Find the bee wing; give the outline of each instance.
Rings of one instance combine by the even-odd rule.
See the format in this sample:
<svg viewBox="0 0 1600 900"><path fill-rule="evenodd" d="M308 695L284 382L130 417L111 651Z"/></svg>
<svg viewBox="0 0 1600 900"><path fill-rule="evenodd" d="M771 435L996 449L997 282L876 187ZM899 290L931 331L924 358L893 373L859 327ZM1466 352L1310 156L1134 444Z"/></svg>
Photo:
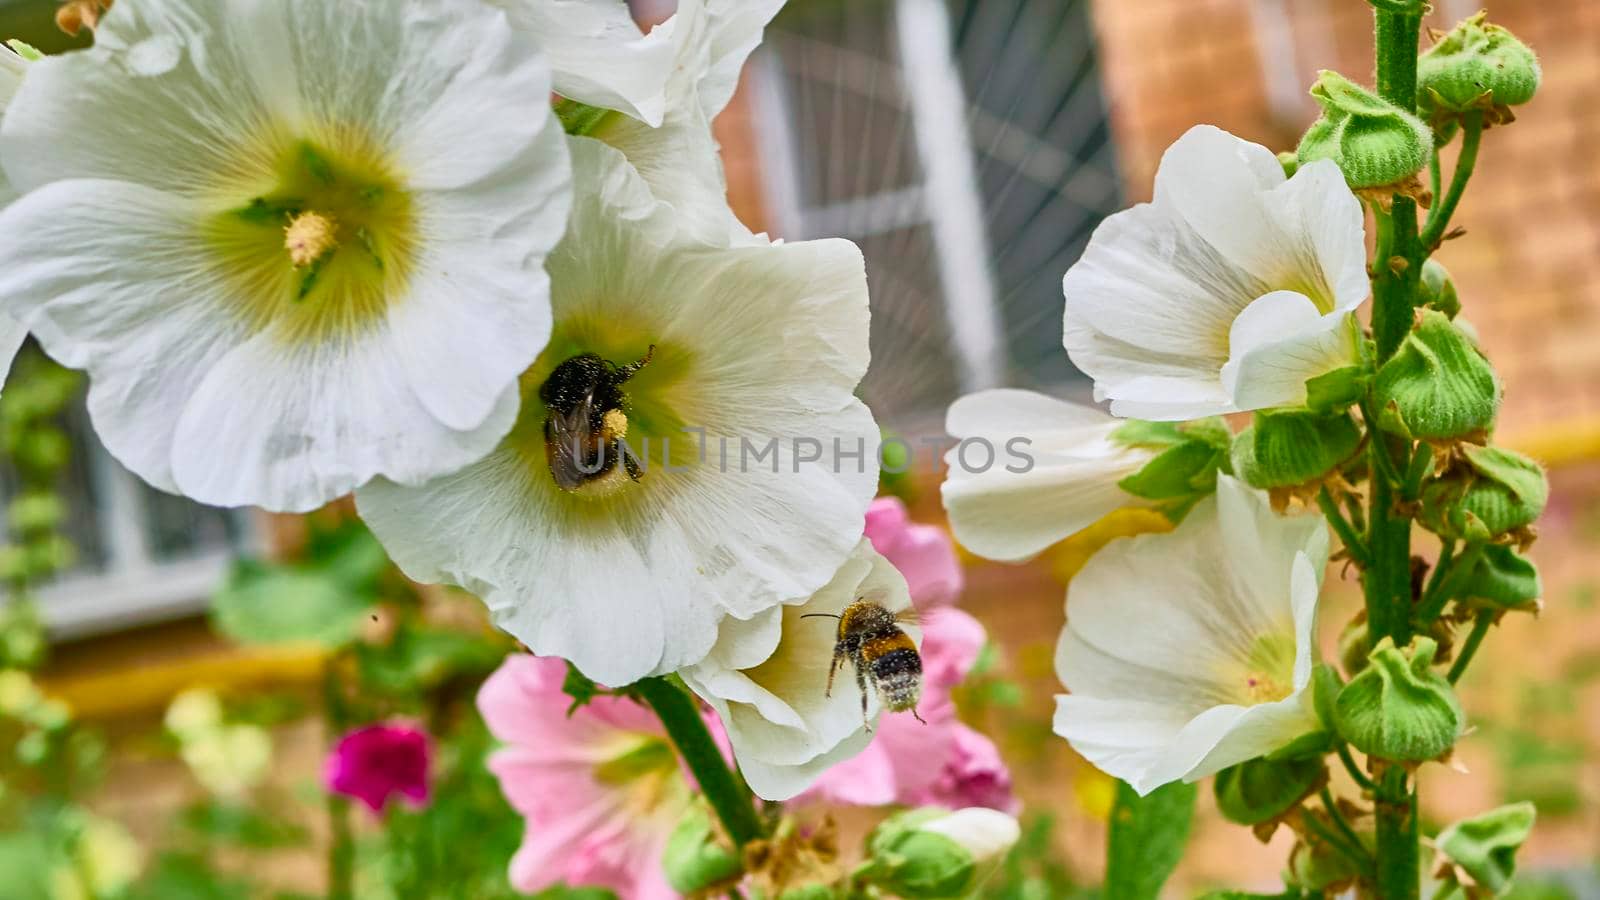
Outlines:
<svg viewBox="0 0 1600 900"><path fill-rule="evenodd" d="M895 619L896 623L902 625L921 625L921 613L915 606L909 606L906 608L895 613Z"/></svg>
<svg viewBox="0 0 1600 900"><path fill-rule="evenodd" d="M889 590L882 588L875 588L859 593L857 600L875 604L881 607L888 608ZM920 623L920 613L913 605L895 613L895 620L897 624L907 624L916 625Z"/></svg>
<svg viewBox="0 0 1600 900"><path fill-rule="evenodd" d="M546 457L552 475L560 489L571 491L581 487L592 471L585 472L584 467L592 456L598 442L591 426L593 406L593 389L571 413L552 411L546 421Z"/></svg>

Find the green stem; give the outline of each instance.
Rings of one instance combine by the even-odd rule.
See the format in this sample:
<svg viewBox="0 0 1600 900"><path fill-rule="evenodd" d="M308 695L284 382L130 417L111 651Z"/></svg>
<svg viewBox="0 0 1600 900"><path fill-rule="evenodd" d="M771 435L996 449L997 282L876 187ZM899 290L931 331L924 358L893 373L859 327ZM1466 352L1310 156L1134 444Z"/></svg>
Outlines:
<svg viewBox="0 0 1600 900"><path fill-rule="evenodd" d="M1394 491L1407 483L1395 473L1389 438L1376 430L1376 419L1367 417L1371 466L1368 549L1372 565L1364 572L1363 587L1370 634L1373 642L1389 636L1399 648L1410 644L1412 611L1410 544L1412 524L1409 516L1397 514ZM1396 195L1388 212L1376 209L1377 251L1372 267L1373 297L1372 328L1379 366L1394 355L1412 326L1421 268L1428 251L1418 239L1417 209L1412 199ZM1385 768L1376 790L1376 867L1374 883L1376 895L1389 900L1416 900L1420 895L1419 844L1413 794L1407 789L1405 769L1392 765ZM1408 112L1415 108L1418 45L1422 4L1397 0L1374 0L1378 94Z"/></svg>
<svg viewBox="0 0 1600 900"><path fill-rule="evenodd" d="M1408 789L1405 769L1397 765L1388 767L1381 780L1376 805L1376 845L1377 849L1376 896L1389 900L1417 900L1420 895L1420 860L1418 825L1415 809L1415 796Z"/></svg>
<svg viewBox="0 0 1600 900"><path fill-rule="evenodd" d="M1480 146L1483 127L1483 114L1481 110L1474 110L1464 114L1462 119L1463 143L1448 191L1436 204L1419 239L1420 246L1429 254L1437 246L1446 230L1473 173Z"/></svg>
<svg viewBox="0 0 1600 900"><path fill-rule="evenodd" d="M721 751L713 739L692 696L683 688L664 677L651 677L634 684L631 689L655 711L704 794L717 814L730 838L740 847L762 835L762 824L747 790L725 763Z"/></svg>
<svg viewBox="0 0 1600 900"><path fill-rule="evenodd" d="M327 863L328 900L349 900L353 898L355 847L350 818L350 800L342 795L328 791L326 805L330 835ZM323 696L325 717L331 744L341 738L349 726L349 716L338 671L340 658L336 655L325 664L323 682Z"/></svg>
<svg viewBox="0 0 1600 900"><path fill-rule="evenodd" d="M1358 849L1367 865L1371 865L1372 861L1370 855L1358 836L1338 808L1329 788L1325 786L1320 790L1320 797L1331 820L1341 833L1354 847Z"/></svg>
<svg viewBox="0 0 1600 900"><path fill-rule="evenodd" d="M1480 646L1493 622L1493 613L1485 611L1479 614L1469 635L1447 676L1450 683L1455 684L1464 673Z"/></svg>
<svg viewBox="0 0 1600 900"><path fill-rule="evenodd" d="M1483 552L1483 544L1472 544L1452 559L1449 554L1456 545L1448 543L1417 607L1416 621L1423 625L1433 622L1443 611L1446 604L1460 594Z"/></svg>
<svg viewBox="0 0 1600 900"><path fill-rule="evenodd" d="M1413 452L1405 473L1400 497L1406 502L1413 502L1419 499L1423 482L1433 470L1433 454L1430 448L1420 445Z"/></svg>
<svg viewBox="0 0 1600 900"><path fill-rule="evenodd" d="M1318 503L1325 516L1339 537L1351 559L1359 566L1364 568L1367 564L1367 552L1364 544L1342 512L1325 485L1318 495Z"/></svg>
<svg viewBox="0 0 1600 900"><path fill-rule="evenodd" d="M1376 793L1379 785L1360 769L1351 754L1348 745L1340 741L1337 747L1337 754L1347 771L1358 785L1367 792Z"/></svg>
<svg viewBox="0 0 1600 900"><path fill-rule="evenodd" d="M1320 840L1352 861L1365 872L1371 872L1373 864L1371 857L1367 855L1359 843L1351 844L1340 834L1323 823L1314 816L1308 813L1303 816L1303 821L1308 830L1312 831Z"/></svg>

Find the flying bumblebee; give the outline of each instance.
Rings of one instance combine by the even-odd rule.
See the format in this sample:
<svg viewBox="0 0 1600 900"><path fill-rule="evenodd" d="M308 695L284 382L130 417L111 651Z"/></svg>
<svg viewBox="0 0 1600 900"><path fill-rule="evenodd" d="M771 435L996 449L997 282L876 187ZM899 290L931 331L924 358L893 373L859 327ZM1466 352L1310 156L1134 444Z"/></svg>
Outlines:
<svg viewBox="0 0 1600 900"><path fill-rule="evenodd" d="M620 462L630 479L637 481L643 473L639 462L623 442L628 428L623 385L650 362L656 349L653 344L642 359L620 367L594 353L580 354L560 363L541 387L539 395L549 412L544 424L546 459L554 480L560 489L570 492L613 476Z"/></svg>
<svg viewBox="0 0 1600 900"><path fill-rule="evenodd" d="M914 641L900 628L901 623L915 620L915 609L908 609L898 614L887 609L874 599L861 595L839 614L813 613L801 617L832 617L838 619L837 637L824 695L830 697L835 674L840 666L847 661L853 666L860 692L863 717L867 718L869 682L887 709L893 712L911 711L919 722L923 721L916 710L922 683L922 661Z"/></svg>

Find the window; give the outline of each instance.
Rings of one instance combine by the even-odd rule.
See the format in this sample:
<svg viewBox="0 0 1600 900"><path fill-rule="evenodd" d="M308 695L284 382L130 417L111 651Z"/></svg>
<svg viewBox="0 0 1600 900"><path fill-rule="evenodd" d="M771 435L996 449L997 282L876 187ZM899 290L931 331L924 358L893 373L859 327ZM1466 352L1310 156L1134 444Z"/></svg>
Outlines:
<svg viewBox="0 0 1600 900"><path fill-rule="evenodd" d="M95 438L81 394L63 415L62 426L69 436L74 455L62 476L62 490L69 514L63 529L78 551L74 567L38 589L40 612L54 637L73 638L201 611L237 552L256 543L249 512L208 508L150 488L116 462ZM9 500L16 488L14 474L0 471L0 500Z"/></svg>
<svg viewBox="0 0 1600 900"><path fill-rule="evenodd" d="M913 434L937 430L946 405L962 392L1003 384L1057 389L1077 378L1061 346L1061 278L1101 219L1121 206L1123 199L1086 0L871 0L867 2L793 4L774 23L750 73L772 231L793 239L839 236L856 240L866 257L873 304L873 364L862 390L885 424Z"/></svg>

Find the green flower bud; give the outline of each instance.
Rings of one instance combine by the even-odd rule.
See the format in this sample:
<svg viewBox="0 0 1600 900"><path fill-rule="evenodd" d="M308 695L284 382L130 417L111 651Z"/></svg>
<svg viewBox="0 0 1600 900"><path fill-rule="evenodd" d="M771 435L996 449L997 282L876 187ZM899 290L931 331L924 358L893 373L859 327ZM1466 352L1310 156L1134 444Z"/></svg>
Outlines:
<svg viewBox="0 0 1600 900"><path fill-rule="evenodd" d="M1278 160L1286 178L1292 178L1298 170L1299 163L1297 153L1290 151L1283 151L1276 154Z"/></svg>
<svg viewBox="0 0 1600 900"><path fill-rule="evenodd" d="M1511 121L1509 107L1525 103L1532 99L1540 83L1541 71L1536 55L1529 47L1504 28L1487 22L1485 12L1480 12L1458 24L1419 57L1417 75L1417 107L1424 116L1436 122L1453 121L1462 113L1474 110L1486 111L1491 122Z"/></svg>
<svg viewBox="0 0 1600 900"><path fill-rule="evenodd" d="M869 866L859 874L875 885L908 900L935 900L968 896L997 867L1020 836L1020 828L1012 817L991 809L973 808L952 812L936 808L923 808L894 815L879 825L868 839Z"/></svg>
<svg viewBox="0 0 1600 900"><path fill-rule="evenodd" d="M1393 188L1393 192L1412 193L1411 183L1428 162L1434 146L1432 131L1419 118L1336 73L1324 70L1310 91L1324 112L1302 138L1296 154L1300 166L1328 158L1338 164L1352 189ZM1422 190L1418 182L1414 190Z"/></svg>
<svg viewBox="0 0 1600 900"><path fill-rule="evenodd" d="M1277 819L1325 783L1326 767L1320 757L1307 757L1295 760L1273 761L1260 758L1230 767L1218 773L1214 782L1214 793L1219 810L1227 819L1241 825L1251 826Z"/></svg>
<svg viewBox="0 0 1600 900"><path fill-rule="evenodd" d="M1514 874L1516 853L1530 835L1536 816L1535 805L1529 801L1498 808L1487 813L1451 824L1438 834L1435 843L1442 857L1440 862L1441 876L1468 888L1475 888L1485 896L1498 896L1511 887Z"/></svg>
<svg viewBox="0 0 1600 900"><path fill-rule="evenodd" d="M1427 528L1444 537L1485 543L1508 536L1521 537L1542 512L1548 497L1548 487L1542 467L1528 457L1500 448L1462 445L1460 460L1423 488L1421 520Z"/></svg>
<svg viewBox="0 0 1600 900"><path fill-rule="evenodd" d="M1542 584L1538 571L1532 563L1509 546L1491 544L1482 547L1469 575L1463 598L1469 605L1502 609L1535 609L1542 594Z"/></svg>
<svg viewBox="0 0 1600 900"><path fill-rule="evenodd" d="M1461 306L1459 296L1447 269L1435 259L1431 258L1424 263L1419 286L1422 304L1445 314L1448 318L1453 319L1459 314Z"/></svg>
<svg viewBox="0 0 1600 900"><path fill-rule="evenodd" d="M1394 356L1378 371L1373 393L1379 408L1378 425L1385 430L1408 439L1441 442L1457 440L1482 440L1492 428L1500 404L1501 386L1486 357L1451 322L1444 312L1427 309Z"/></svg>
<svg viewBox="0 0 1600 900"><path fill-rule="evenodd" d="M1120 488L1131 495L1182 510L1215 490L1217 472L1224 463L1232 433L1221 419L1207 419L1186 423L1162 423L1133 420L1112 433L1111 440L1124 446L1146 448L1159 451L1144 467L1118 482Z"/></svg>
<svg viewBox="0 0 1600 900"><path fill-rule="evenodd" d="M1452 747L1464 728L1464 714L1449 682L1431 668L1438 648L1433 639L1419 636L1413 643L1409 658L1386 636L1369 655L1369 666L1346 685L1336 699L1334 713L1339 734L1365 754L1391 761L1416 762L1437 759Z"/></svg>
<svg viewBox="0 0 1600 900"><path fill-rule="evenodd" d="M1361 446L1362 434L1354 419L1346 412L1328 415L1307 411L1257 412L1251 426L1242 431L1233 442L1230 455L1234 472L1251 486L1263 489L1282 489L1318 484L1352 458Z"/></svg>
<svg viewBox="0 0 1600 900"><path fill-rule="evenodd" d="M743 873L742 855L738 851L721 840L714 826L709 812L703 803L692 804L670 836L664 850L663 865L667 881L674 890L686 895L697 894L737 880Z"/></svg>

